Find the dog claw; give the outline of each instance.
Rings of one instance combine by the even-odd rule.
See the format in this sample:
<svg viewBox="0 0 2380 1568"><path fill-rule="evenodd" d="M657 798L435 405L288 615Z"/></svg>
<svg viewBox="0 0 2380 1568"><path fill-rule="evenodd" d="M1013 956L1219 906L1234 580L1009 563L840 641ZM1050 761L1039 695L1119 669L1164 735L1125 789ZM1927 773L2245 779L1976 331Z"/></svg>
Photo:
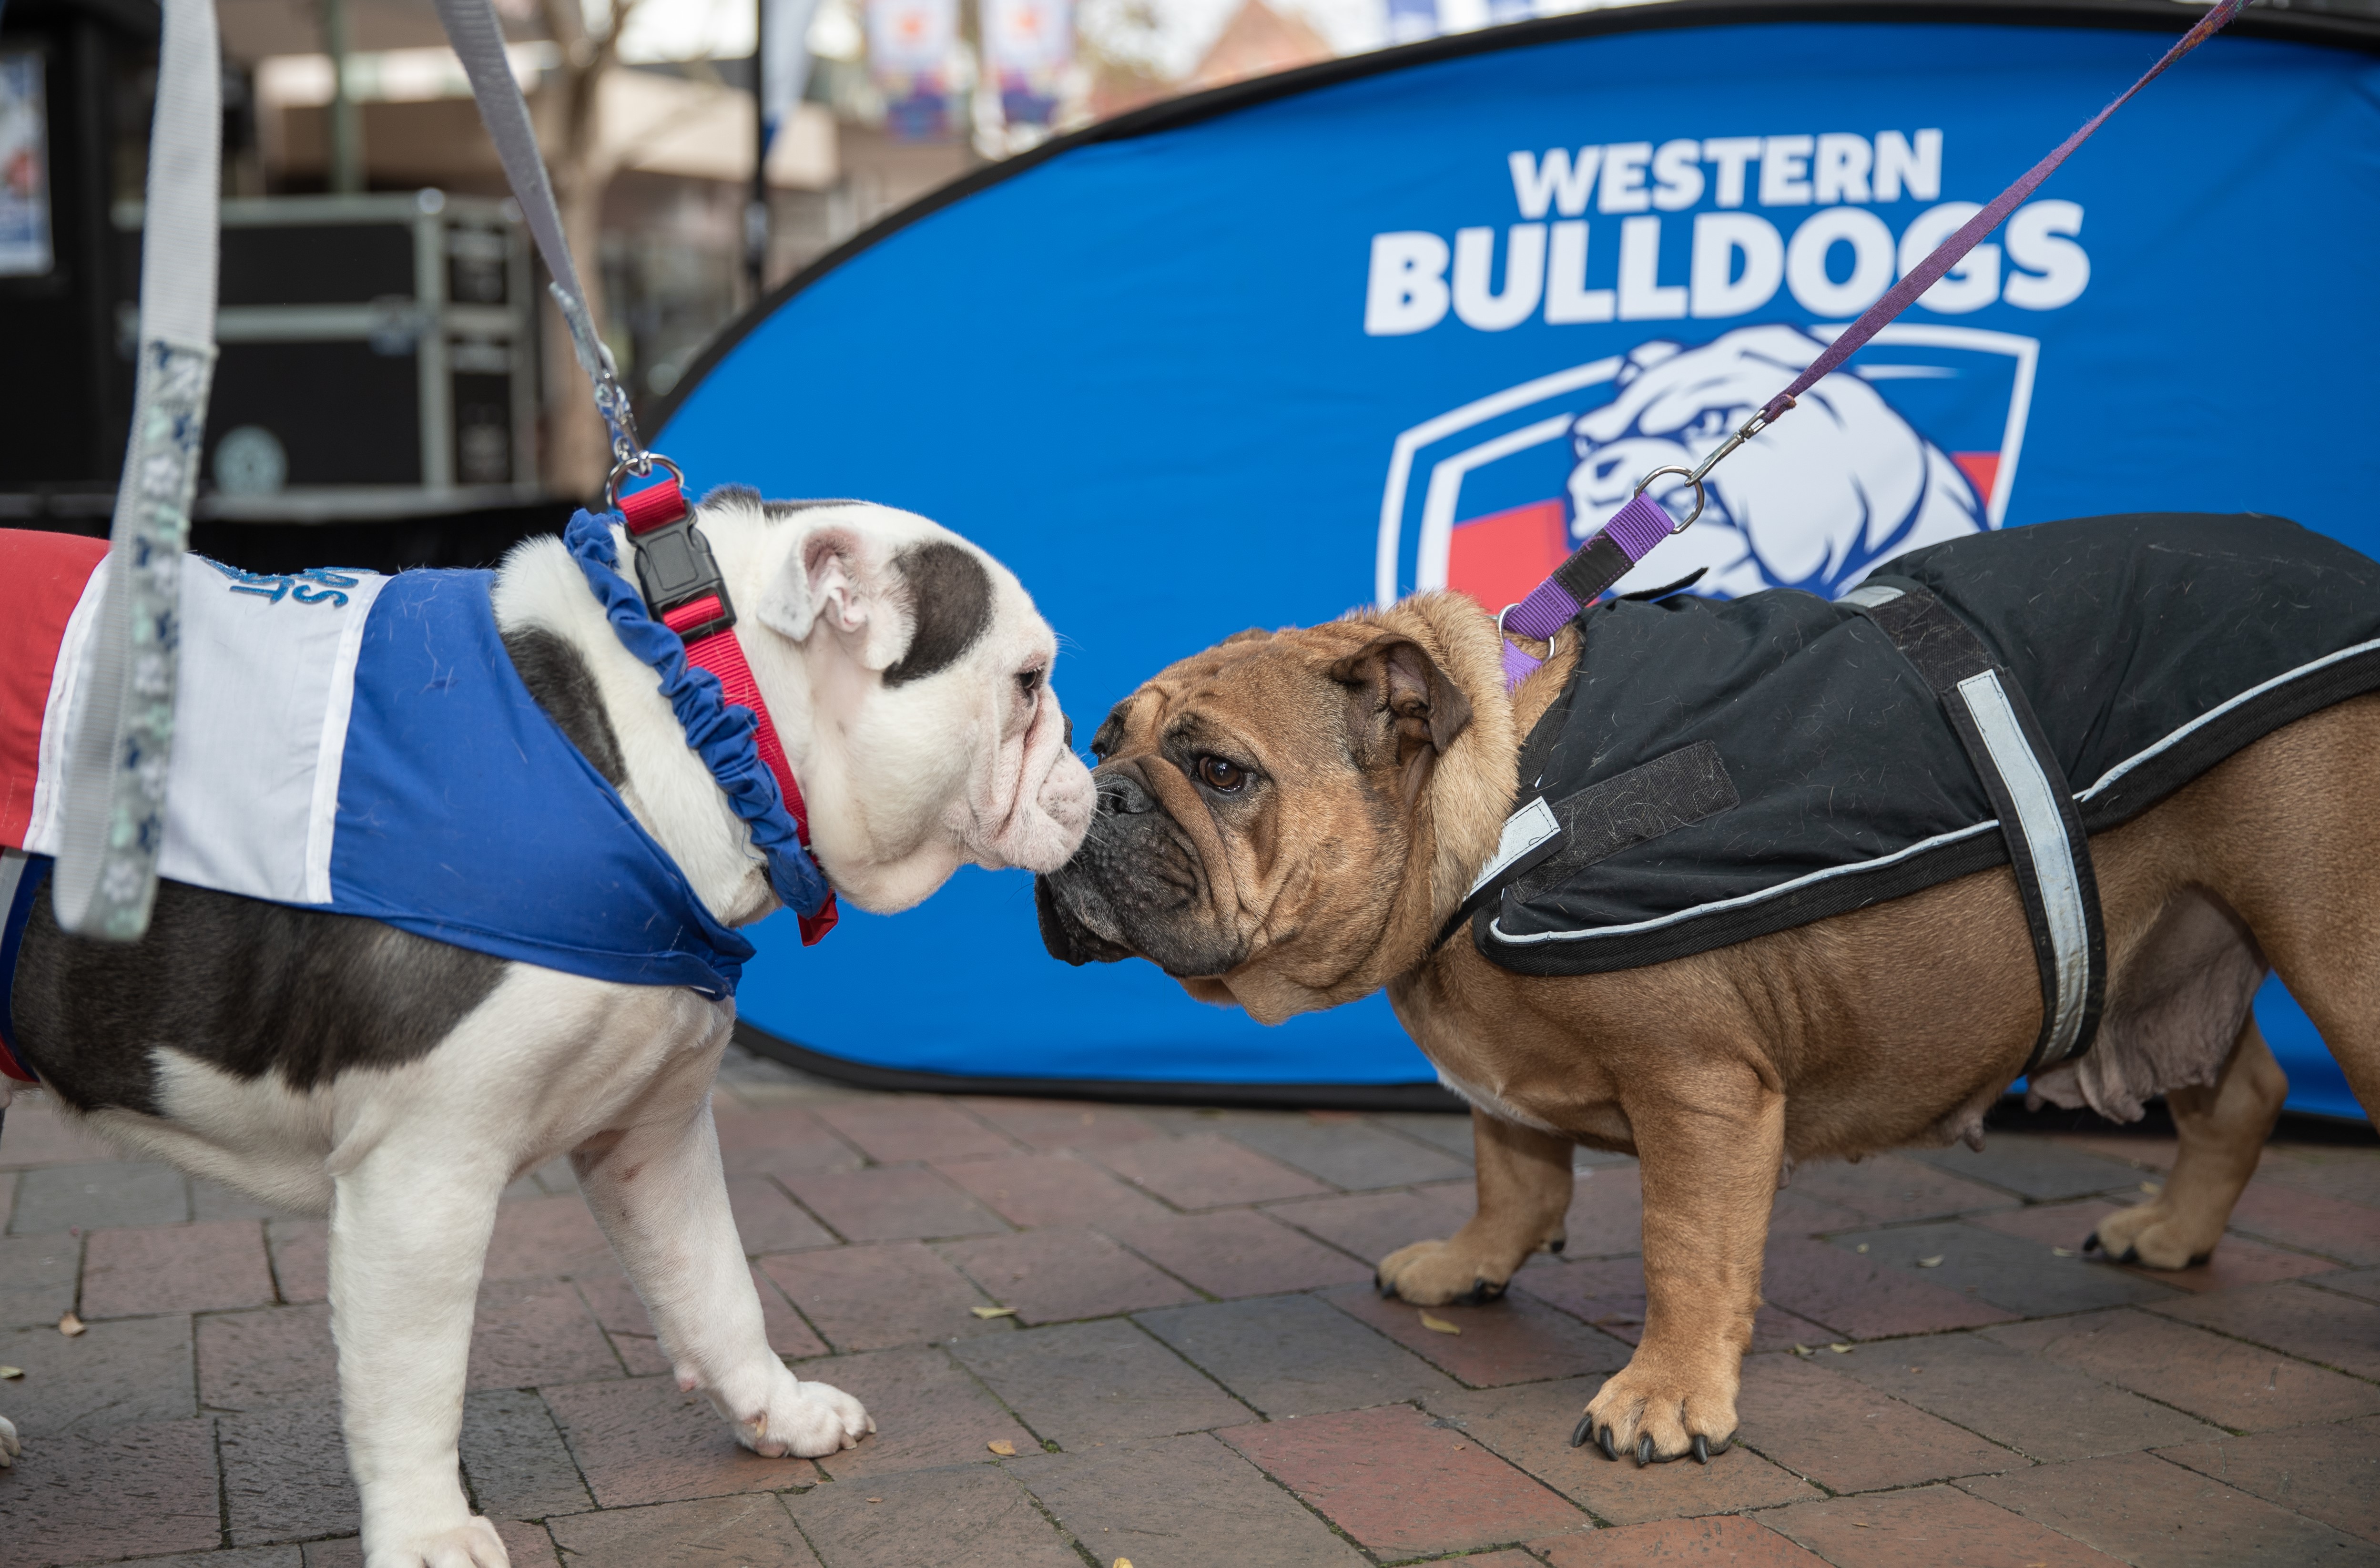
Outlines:
<svg viewBox="0 0 2380 1568"><path fill-rule="evenodd" d="M1583 1446L1588 1441L1593 1422L1592 1415L1583 1415L1575 1426L1569 1440L1569 1446L1573 1449Z"/></svg>
<svg viewBox="0 0 2380 1568"><path fill-rule="evenodd" d="M2098 1234L2095 1229L2086 1238L2082 1245L2082 1250L2087 1253L2097 1251L2102 1245Z"/></svg>
<svg viewBox="0 0 2380 1568"><path fill-rule="evenodd" d="M1637 1465L1642 1468L1654 1462L1655 1447L1654 1440L1647 1434L1641 1438L1635 1455Z"/></svg>
<svg viewBox="0 0 2380 1568"><path fill-rule="evenodd" d="M1706 1437L1701 1434L1695 1434L1693 1440L1693 1454L1697 1463L1707 1465L1710 1458L1710 1452Z"/></svg>
<svg viewBox="0 0 2380 1568"><path fill-rule="evenodd" d="M2131 1264L2138 1262L2138 1255L2136 1246L2128 1246L2123 1254L2115 1260L2123 1264Z"/></svg>
<svg viewBox="0 0 2380 1568"><path fill-rule="evenodd" d="M1377 1270L1372 1282L1377 1294L1384 1297L1390 1296L1391 1291Z"/></svg>
<svg viewBox="0 0 2380 1568"><path fill-rule="evenodd" d="M1616 1461L1618 1454L1613 1432L1609 1425L1605 1425L1597 1431L1597 1442L1607 1459Z"/></svg>

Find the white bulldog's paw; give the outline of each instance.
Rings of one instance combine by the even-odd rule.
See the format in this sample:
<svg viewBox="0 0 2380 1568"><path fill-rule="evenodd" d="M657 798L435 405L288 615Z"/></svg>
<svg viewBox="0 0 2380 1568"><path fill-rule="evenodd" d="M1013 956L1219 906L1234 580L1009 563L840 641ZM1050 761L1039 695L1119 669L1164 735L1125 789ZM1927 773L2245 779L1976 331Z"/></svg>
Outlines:
<svg viewBox="0 0 2380 1568"><path fill-rule="evenodd" d="M396 1540L371 1538L366 1542L365 1568L511 1568L508 1553L494 1526L486 1519L473 1515L463 1525L431 1533L404 1532Z"/></svg>
<svg viewBox="0 0 2380 1568"><path fill-rule="evenodd" d="M0 1417L0 1470L11 1467L16 1456L23 1451L16 1428L6 1417Z"/></svg>
<svg viewBox="0 0 2380 1568"><path fill-rule="evenodd" d="M827 1384L800 1381L781 1367L763 1410L736 1421L738 1441L763 1456L820 1457L856 1446L861 1438L875 1430L875 1424L856 1399Z"/></svg>

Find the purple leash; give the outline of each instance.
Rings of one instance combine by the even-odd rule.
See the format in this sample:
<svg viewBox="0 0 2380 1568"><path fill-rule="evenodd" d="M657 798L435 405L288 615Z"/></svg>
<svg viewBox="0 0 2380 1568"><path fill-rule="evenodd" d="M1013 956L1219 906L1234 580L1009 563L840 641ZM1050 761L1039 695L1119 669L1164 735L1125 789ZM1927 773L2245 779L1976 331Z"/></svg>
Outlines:
<svg viewBox="0 0 2380 1568"><path fill-rule="evenodd" d="M1500 630L1547 642L1668 536L1690 527L1704 509L1703 480L1716 464L1794 407L1798 396L1838 368L1956 265L2116 112L2164 71L2229 22L2248 0L2220 0L2142 77L1956 231L1865 311L1796 378L1696 468L1667 467L1645 476L1630 501L1517 605L1508 607L1498 618ZM1666 474L1681 474L1695 492L1694 511L1681 523L1644 492L1651 481ZM1507 688L1515 687L1543 662L1505 638L1502 658Z"/></svg>

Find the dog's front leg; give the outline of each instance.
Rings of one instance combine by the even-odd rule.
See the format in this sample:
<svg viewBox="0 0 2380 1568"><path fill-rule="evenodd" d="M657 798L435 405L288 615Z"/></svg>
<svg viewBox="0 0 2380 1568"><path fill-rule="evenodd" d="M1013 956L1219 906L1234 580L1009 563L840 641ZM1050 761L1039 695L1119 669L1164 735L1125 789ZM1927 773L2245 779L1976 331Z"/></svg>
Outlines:
<svg viewBox="0 0 2380 1568"><path fill-rule="evenodd" d="M491 1524L472 1515L458 1476L458 1442L476 1295L506 1171L476 1168L450 1149L431 1149L388 1142L337 1176L330 1234L329 1290L345 1436L362 1505L362 1540L366 1568L509 1568L505 1549Z"/></svg>
<svg viewBox="0 0 2380 1568"><path fill-rule="evenodd" d="M1501 1296L1511 1278L1531 1254L1540 1250L1560 1251L1573 1184L1572 1140L1496 1118L1475 1108L1473 1112L1476 1196L1476 1213L1451 1239L1415 1243L1383 1258L1375 1273L1380 1292L1418 1305L1475 1304Z"/></svg>
<svg viewBox="0 0 2380 1568"><path fill-rule="evenodd" d="M1676 1085L1676 1093L1624 1106L1636 1138L1643 1185L1643 1245L1647 1299L1644 1336L1627 1366L1604 1383L1572 1433L1573 1446L1593 1438L1609 1457L1633 1453L1640 1464L1722 1452L1736 1431L1741 1361L1752 1342L1767 1225L1784 1149L1785 1097L1747 1066L1713 1070Z"/></svg>
<svg viewBox="0 0 2380 1568"><path fill-rule="evenodd" d="M739 1442L765 1456L823 1456L853 1446L875 1427L859 1402L828 1384L799 1381L771 1349L759 1301L729 1205L707 1091L686 1113L662 1115L592 1139L571 1156L582 1190L652 1319L682 1390L701 1390L735 1428Z"/></svg>

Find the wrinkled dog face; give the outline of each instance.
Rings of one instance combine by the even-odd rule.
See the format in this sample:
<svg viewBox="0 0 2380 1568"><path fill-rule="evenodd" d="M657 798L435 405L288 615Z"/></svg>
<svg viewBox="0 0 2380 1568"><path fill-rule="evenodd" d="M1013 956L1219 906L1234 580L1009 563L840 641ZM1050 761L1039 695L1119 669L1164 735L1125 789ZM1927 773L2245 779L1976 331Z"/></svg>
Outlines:
<svg viewBox="0 0 2380 1568"><path fill-rule="evenodd" d="M812 707L805 756L797 760L820 862L840 891L864 909L890 913L920 902L964 863L1047 870L1062 864L1078 845L1092 811L1089 772L1068 748L1069 727L1050 681L1056 638L1013 574L974 545L922 517L877 506L841 502L780 511L773 527L800 532L756 609L759 620L796 645Z"/></svg>
<svg viewBox="0 0 2380 1568"><path fill-rule="evenodd" d="M1036 883L1044 942L1053 954L1075 964L1145 956L1205 1001L1237 1002L1266 1023L1352 999L1381 983L1368 962L1401 893L1410 890L1413 807L1438 757L1469 722L1470 705L1415 640L1361 619L1273 634L1249 632L1165 670L1112 711L1094 739L1098 812L1077 855Z"/></svg>

